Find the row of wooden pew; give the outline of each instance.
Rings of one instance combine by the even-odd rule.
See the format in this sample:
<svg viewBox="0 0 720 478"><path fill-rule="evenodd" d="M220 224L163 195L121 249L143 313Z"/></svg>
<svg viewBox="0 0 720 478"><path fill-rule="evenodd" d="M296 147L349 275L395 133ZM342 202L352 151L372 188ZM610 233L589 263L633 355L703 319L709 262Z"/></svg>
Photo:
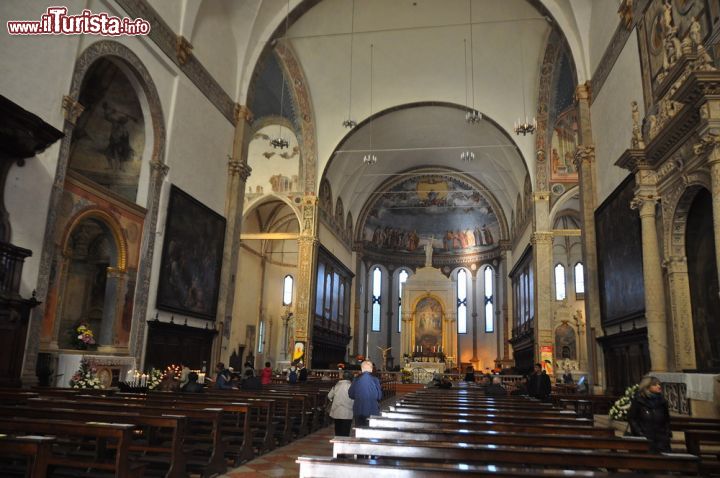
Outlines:
<svg viewBox="0 0 720 478"><path fill-rule="evenodd" d="M32 390L0 389L0 477L63 477L138 477L143 476L186 477L191 473L206 477L222 474L231 466L235 466L320 428L325 422L325 400L332 383L313 381L300 385L275 384L258 391L208 391L199 395L167 392L151 392L147 394L129 394L101 390L39 389Z"/></svg>
<svg viewBox="0 0 720 478"><path fill-rule="evenodd" d="M345 475L378 477L473 476L626 476L641 473L645 476L697 476L701 474L698 457L688 454L650 454L647 439L635 437L616 437L614 429L594 426L592 417L580 417L577 412L524 397L489 397L479 388L455 388L451 389L426 389L409 394L383 410L380 416L370 417L368 428L356 428L354 438L337 437L332 440L333 457L299 457L300 477L333 477Z"/></svg>

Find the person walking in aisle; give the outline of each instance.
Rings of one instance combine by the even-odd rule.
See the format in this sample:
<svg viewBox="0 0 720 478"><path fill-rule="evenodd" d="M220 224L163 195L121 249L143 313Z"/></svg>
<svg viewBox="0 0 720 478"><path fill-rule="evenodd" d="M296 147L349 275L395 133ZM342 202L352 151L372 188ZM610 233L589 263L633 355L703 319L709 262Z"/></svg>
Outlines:
<svg viewBox="0 0 720 478"><path fill-rule="evenodd" d="M382 398L382 391L380 383L378 379L372 375L373 366L372 362L366 360L361 363L361 375L355 379L348 391L349 397L354 400L353 409L353 413L356 427L367 426L369 416L379 414L379 403Z"/></svg>
<svg viewBox="0 0 720 478"><path fill-rule="evenodd" d="M351 386L352 372L346 370L343 374L342 379L338 381L328 394L328 399L332 401L329 416L334 419L335 436L350 436L351 424L352 424L354 400L349 397L348 391Z"/></svg>

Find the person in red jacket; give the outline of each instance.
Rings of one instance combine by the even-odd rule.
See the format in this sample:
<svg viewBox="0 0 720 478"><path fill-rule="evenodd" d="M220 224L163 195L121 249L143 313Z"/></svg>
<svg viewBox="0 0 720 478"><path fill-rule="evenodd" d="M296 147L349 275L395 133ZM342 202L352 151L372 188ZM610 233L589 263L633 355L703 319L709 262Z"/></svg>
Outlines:
<svg viewBox="0 0 720 478"><path fill-rule="evenodd" d="M265 367L262 369L260 377L260 381L262 385L266 385L271 383L272 381L272 371L271 364L268 360L268 362L265 362Z"/></svg>

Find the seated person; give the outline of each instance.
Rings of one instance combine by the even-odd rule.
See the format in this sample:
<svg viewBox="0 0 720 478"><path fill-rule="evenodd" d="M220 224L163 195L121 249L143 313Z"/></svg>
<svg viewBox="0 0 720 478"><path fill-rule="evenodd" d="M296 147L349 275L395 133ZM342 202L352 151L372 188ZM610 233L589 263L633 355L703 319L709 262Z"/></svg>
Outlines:
<svg viewBox="0 0 720 478"><path fill-rule="evenodd" d="M259 378L255 376L252 369L245 370L244 379L242 380L240 388L243 390L259 390L263 387Z"/></svg>
<svg viewBox="0 0 720 478"><path fill-rule="evenodd" d="M574 382L572 375L570 371L571 370L565 370L565 372L562 376L562 383L565 384L573 384Z"/></svg>
<svg viewBox="0 0 720 478"><path fill-rule="evenodd" d="M491 396L503 396L507 395L507 391L502 385L502 379L498 376L494 376L492 379L492 383L485 388L485 394Z"/></svg>
<svg viewBox="0 0 720 478"><path fill-rule="evenodd" d="M528 380L526 376L523 376L519 381L515 383L514 390L512 390L511 395L528 395L528 390L527 383L528 385Z"/></svg>
<svg viewBox="0 0 720 478"><path fill-rule="evenodd" d="M199 375L195 372L189 372L187 377L188 381L181 389L182 392L191 393L200 393L204 392L204 386L198 382Z"/></svg>
<svg viewBox="0 0 720 478"><path fill-rule="evenodd" d="M432 381L428 385L428 387L445 388L452 388L452 382L446 377L439 373L434 373Z"/></svg>
<svg viewBox="0 0 720 478"><path fill-rule="evenodd" d="M473 383L475 382L475 377L474 370L473 366L468 366L466 370L466 373L463 381Z"/></svg>
<svg viewBox="0 0 720 478"><path fill-rule="evenodd" d="M217 389L238 389L234 387L231 380L230 371L226 369L224 363L220 362L216 366L217 375L216 380L216 385L215 385Z"/></svg>

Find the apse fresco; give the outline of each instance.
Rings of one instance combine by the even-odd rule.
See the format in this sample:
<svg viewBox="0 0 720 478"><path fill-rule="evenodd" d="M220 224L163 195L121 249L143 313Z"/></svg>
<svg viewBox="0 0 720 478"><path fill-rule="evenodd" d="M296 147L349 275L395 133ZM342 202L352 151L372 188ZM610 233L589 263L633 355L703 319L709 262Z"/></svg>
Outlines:
<svg viewBox="0 0 720 478"><path fill-rule="evenodd" d="M294 133L284 126L270 125L259 130L254 136L249 146L248 157L248 163L252 170L251 174L247 181L247 190L245 196L247 203L269 193L288 196L302 191L299 179L299 147ZM269 142L276 138L282 138L288 142L288 147L276 150Z"/></svg>
<svg viewBox="0 0 720 478"><path fill-rule="evenodd" d="M364 239L366 247L381 250L424 255L424 244L432 244L435 253L448 254L461 254L489 250L496 247L501 234L498 220L489 203L477 188L466 182L449 175L427 174L409 178L381 193L369 212L364 225Z"/></svg>
<svg viewBox="0 0 720 478"><path fill-rule="evenodd" d="M550 156L552 176L550 180L564 182L576 182L578 178L577 171L574 164L573 157L578 139L577 122L575 108L573 107L560 114L554 127L551 141L552 147Z"/></svg>
<svg viewBox="0 0 720 478"><path fill-rule="evenodd" d="M439 302L435 299L431 297L427 297L420 300L416 306L415 313L415 336L416 344L422 347L422 353L435 352L442 343L442 308Z"/></svg>

